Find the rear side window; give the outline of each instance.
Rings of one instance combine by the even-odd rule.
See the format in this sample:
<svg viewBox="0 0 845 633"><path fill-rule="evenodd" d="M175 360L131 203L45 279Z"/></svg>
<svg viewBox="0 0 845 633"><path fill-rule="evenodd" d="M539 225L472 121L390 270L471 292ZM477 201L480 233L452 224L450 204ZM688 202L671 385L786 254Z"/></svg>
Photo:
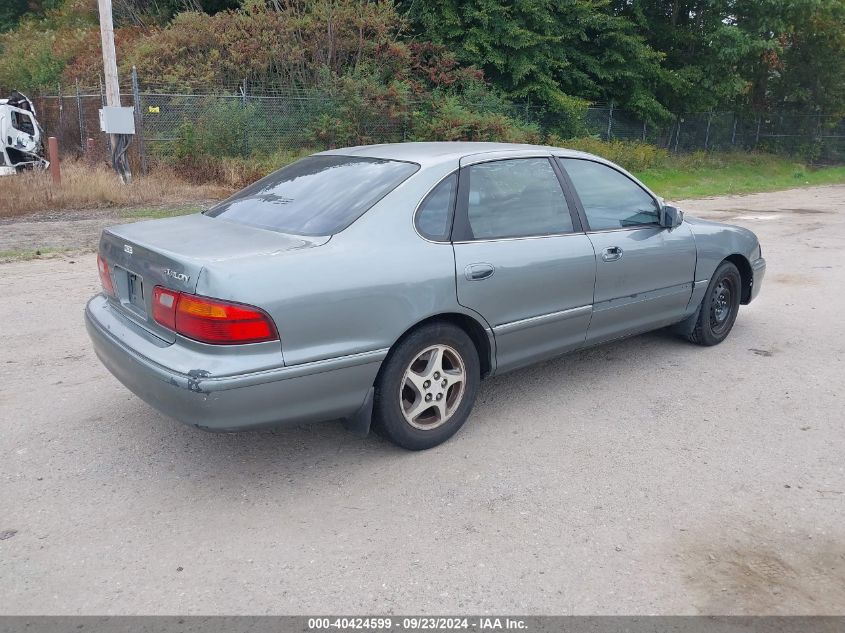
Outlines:
<svg viewBox="0 0 845 633"><path fill-rule="evenodd" d="M498 161L474 165L469 168L469 187L467 207L467 218L473 239L491 239L568 233L573 231L572 219L558 179L548 159L544 158L525 158Z"/></svg>
<svg viewBox="0 0 845 633"><path fill-rule="evenodd" d="M438 184L426 197L420 206L416 218L416 225L419 232L430 240L439 241L444 241L448 239L451 227L452 213L457 190L457 174L452 174Z"/></svg>
<svg viewBox="0 0 845 633"><path fill-rule="evenodd" d="M413 163L363 157L326 155L308 157L279 170L256 182L208 211L206 215L242 224L293 234L313 236L331 235L344 229L420 168Z"/></svg>
<svg viewBox="0 0 845 633"><path fill-rule="evenodd" d="M603 230L654 224L659 224L658 206L655 200L635 182L620 172L605 165L587 160L577 159L558 159L569 176L580 199L591 230Z"/></svg>

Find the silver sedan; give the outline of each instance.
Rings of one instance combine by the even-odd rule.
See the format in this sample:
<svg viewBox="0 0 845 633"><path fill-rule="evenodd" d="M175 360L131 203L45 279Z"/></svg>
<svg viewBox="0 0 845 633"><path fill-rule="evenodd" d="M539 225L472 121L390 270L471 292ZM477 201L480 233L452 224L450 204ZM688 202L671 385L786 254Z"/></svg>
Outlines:
<svg viewBox="0 0 845 633"><path fill-rule="evenodd" d="M698 345L717 345L729 335L741 304L748 304L758 294L766 267L756 235L742 228L685 217L620 167L593 155L552 147L483 143L411 143L344 148L316 154L279 170L201 214L122 225L103 231L97 261L104 291L88 302L85 321L99 359L123 384L155 408L202 429L225 431L341 418L356 433L366 434L372 425L397 444L409 449L428 449L450 438L468 419L481 379L582 348L668 326Z"/></svg>

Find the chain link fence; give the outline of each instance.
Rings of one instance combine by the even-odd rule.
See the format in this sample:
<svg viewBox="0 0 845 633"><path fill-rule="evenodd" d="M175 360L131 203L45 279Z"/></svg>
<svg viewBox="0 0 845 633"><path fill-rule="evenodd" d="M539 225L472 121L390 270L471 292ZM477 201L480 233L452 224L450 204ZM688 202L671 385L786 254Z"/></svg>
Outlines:
<svg viewBox="0 0 845 633"><path fill-rule="evenodd" d="M585 122L590 134L604 139L637 140L663 147L673 152L751 150L760 150L799 155L815 162L834 163L845 162L845 120L838 116L785 112L762 114L726 112L687 113L674 116L670 122L657 126L651 125L631 113L608 106L589 107Z"/></svg>
<svg viewBox="0 0 845 633"><path fill-rule="evenodd" d="M320 91L256 90L242 84L223 90L181 93L152 86L139 87L137 83L121 87L122 105L136 108L136 137L130 148L130 162L134 170L146 171L148 165L194 151L210 155L249 156L287 151L293 153L344 145L351 138L360 143L400 142L409 139L414 108L386 113L358 110L353 120L342 117L350 105ZM797 155L816 163L845 163L845 121L841 117L785 112L762 115L727 112L684 113L661 125L651 125L635 115L608 104L588 108L581 126L587 134L604 140L615 139L647 142L674 152L742 150L763 150ZM103 88L89 89L74 87L71 91L34 97L38 118L47 135L58 137L63 154L100 162L108 156L108 137L100 132L99 111L105 101ZM515 105L511 114L547 130L555 124L539 107Z"/></svg>

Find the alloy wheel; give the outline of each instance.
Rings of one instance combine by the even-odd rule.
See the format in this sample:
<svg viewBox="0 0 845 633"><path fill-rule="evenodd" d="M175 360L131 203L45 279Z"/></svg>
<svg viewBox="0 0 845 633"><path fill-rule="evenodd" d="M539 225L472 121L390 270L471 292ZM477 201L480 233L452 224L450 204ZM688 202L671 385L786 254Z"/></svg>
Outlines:
<svg viewBox="0 0 845 633"><path fill-rule="evenodd" d="M399 390L400 406L406 421L415 428L426 430L437 428L448 421L456 411L464 395L466 380L466 371L464 361L456 350L446 345L435 345L426 348L417 355L407 368Z"/></svg>

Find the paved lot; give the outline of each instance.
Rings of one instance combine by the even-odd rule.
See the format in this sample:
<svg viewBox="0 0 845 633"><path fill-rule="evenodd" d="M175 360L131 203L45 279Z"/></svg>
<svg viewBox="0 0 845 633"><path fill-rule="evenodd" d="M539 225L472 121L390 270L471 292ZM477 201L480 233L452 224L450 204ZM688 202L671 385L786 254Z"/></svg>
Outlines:
<svg viewBox="0 0 845 633"><path fill-rule="evenodd" d="M845 267L845 186L685 203L686 210L748 226L759 233L770 269L760 299L742 311L731 338L717 348L701 349L664 333L649 334L490 380L483 385L475 412L461 434L445 445L425 453L404 453L376 437L356 440L335 423L282 431L213 435L180 425L158 414L121 387L95 360L82 325L82 306L98 286L93 255L0 265L0 412L0 614L487 612L508 613L845 613Z"/></svg>

